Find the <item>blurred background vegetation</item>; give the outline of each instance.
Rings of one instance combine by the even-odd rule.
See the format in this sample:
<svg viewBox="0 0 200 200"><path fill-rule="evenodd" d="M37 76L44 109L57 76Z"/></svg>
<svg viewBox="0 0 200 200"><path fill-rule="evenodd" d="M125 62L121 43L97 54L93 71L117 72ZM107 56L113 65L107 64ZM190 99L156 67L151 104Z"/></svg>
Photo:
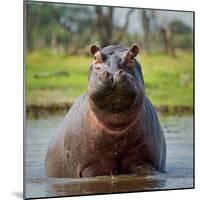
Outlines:
<svg viewBox="0 0 200 200"><path fill-rule="evenodd" d="M94 43L102 47L112 44L119 44L128 47L134 42L138 43L141 47L141 52L137 59L141 64L145 80L146 92L149 97L155 106L162 111L176 110L192 110L193 106L193 13L189 12L166 11L145 9L92 6L31 2L26 2L26 103L28 112L32 108L36 108L40 109L44 108L61 107L64 105L70 105L74 102L75 98L85 91L87 87L87 74L92 58L89 54L89 46Z"/></svg>

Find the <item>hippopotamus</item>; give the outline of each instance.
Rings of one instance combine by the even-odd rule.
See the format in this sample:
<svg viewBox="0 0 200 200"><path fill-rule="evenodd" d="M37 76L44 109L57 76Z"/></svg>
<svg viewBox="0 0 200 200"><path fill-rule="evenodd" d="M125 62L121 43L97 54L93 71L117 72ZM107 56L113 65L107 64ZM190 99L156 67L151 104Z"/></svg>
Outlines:
<svg viewBox="0 0 200 200"><path fill-rule="evenodd" d="M114 175L134 173L137 168L141 166L160 172L165 172L166 158L166 146L164 134L155 110L145 93L144 81L141 66L135 57L138 55L140 49L138 45L134 43L128 48L117 45L111 45L103 48L93 45L89 49L93 60L89 68L88 82L87 91L78 98L67 113L57 130L55 135L49 144L45 162L46 177L60 177L75 178Z"/></svg>

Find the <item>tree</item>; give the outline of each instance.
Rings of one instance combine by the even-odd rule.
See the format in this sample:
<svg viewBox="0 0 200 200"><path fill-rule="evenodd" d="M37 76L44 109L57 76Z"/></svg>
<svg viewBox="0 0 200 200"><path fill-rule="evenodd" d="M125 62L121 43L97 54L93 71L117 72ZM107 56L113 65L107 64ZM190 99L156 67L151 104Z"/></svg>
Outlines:
<svg viewBox="0 0 200 200"><path fill-rule="evenodd" d="M100 42L100 46L103 47L113 43L118 43L122 38L127 30L129 22L129 19L134 9L131 9L127 11L125 18L125 24L121 27L118 26L118 28L114 23L113 16L115 9L112 7L104 8L106 7L96 6L95 9L96 13L96 17L95 22L97 33L99 37ZM113 32L115 32L116 36L117 37L113 37Z"/></svg>
<svg viewBox="0 0 200 200"><path fill-rule="evenodd" d="M113 17L113 8L111 7L108 8L106 13L103 13L103 8L99 6L96 6L96 23L95 23L98 35L100 40L100 44L102 47L106 46L111 42L112 38L112 33L113 23L112 25Z"/></svg>
<svg viewBox="0 0 200 200"><path fill-rule="evenodd" d="M182 33L182 34L186 33L184 34L191 33L191 28L185 24L181 21L177 20L173 20L175 21L170 22L169 26L171 30L172 30L177 33Z"/></svg>
<svg viewBox="0 0 200 200"><path fill-rule="evenodd" d="M160 31L162 38L164 46L164 50L166 54L170 54L170 55L174 56L176 55L175 50L176 37L177 35L181 35L182 38L186 39L188 39L184 36L191 33L191 28L182 22L178 20L173 20L175 21L171 21L166 27L162 27L161 26ZM189 47L190 45L190 41L186 41L188 44L189 42ZM184 43L185 41L181 41Z"/></svg>
<svg viewBox="0 0 200 200"><path fill-rule="evenodd" d="M51 4L40 4L27 2L26 5L26 31L27 47L31 52L37 45L42 46L44 46L51 43L52 37L54 37L53 33L52 35L53 28L55 28L56 27L52 25L55 24L55 20L51 14L50 13L52 12L52 8L53 8Z"/></svg>
<svg viewBox="0 0 200 200"><path fill-rule="evenodd" d="M165 53L173 56L174 58L175 54L174 39L174 31L172 30L168 27L166 28L160 28L161 37L163 41L164 47L164 51Z"/></svg>
<svg viewBox="0 0 200 200"><path fill-rule="evenodd" d="M60 5L56 4L36 3L30 2L25 5L27 5L26 13L27 17L27 48L33 50L34 48L49 47L49 46L54 49L61 45L69 52L76 53L80 50L82 51L84 47L98 40L101 47L103 47L115 43L119 43L124 37L127 32L131 14L135 10L131 9L127 9L125 15L125 21L123 25L119 25L114 18L115 8L111 7L94 6L90 6Z"/></svg>
<svg viewBox="0 0 200 200"><path fill-rule="evenodd" d="M149 44L150 28L150 17L148 15L147 10L143 9L141 12L142 18L142 22L144 34L144 44L145 46L147 51L149 51Z"/></svg>

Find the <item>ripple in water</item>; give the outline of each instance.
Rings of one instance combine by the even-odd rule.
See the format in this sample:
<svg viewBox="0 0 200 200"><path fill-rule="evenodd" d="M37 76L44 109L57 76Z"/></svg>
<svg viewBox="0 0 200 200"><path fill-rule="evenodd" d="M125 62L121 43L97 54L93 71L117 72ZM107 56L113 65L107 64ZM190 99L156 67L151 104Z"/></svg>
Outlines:
<svg viewBox="0 0 200 200"><path fill-rule="evenodd" d="M167 148L167 173L163 174L158 172L148 176L130 175L125 175L101 177L76 179L56 178L46 179L44 173L44 160L48 145L49 142L62 119L62 117L51 117L44 119L28 119L26 122L26 168L26 198L48 197L53 196L65 196L87 194L114 193L119 192L141 191L150 190L156 190L184 188L193 188L193 117L189 116L183 117L172 117L160 117L161 123L165 133Z"/></svg>

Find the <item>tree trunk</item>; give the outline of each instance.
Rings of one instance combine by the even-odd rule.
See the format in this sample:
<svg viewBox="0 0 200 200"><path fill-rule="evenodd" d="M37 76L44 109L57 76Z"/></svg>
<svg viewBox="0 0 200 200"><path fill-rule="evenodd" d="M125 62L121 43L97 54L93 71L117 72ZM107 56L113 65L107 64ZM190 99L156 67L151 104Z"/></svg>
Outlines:
<svg viewBox="0 0 200 200"><path fill-rule="evenodd" d="M147 15L147 12L144 10L142 10L142 20L144 35L144 45L147 51L149 51L149 41L150 29L149 25L150 23L150 19Z"/></svg>
<svg viewBox="0 0 200 200"><path fill-rule="evenodd" d="M135 9L131 9L127 12L126 16L125 20L126 19L124 26L121 28L120 29L118 32L118 34L116 38L115 43L117 43L122 40L124 36L126 31L127 31L129 23L129 19L131 15L134 10Z"/></svg>
<svg viewBox="0 0 200 200"><path fill-rule="evenodd" d="M175 55L174 40L174 33L171 29L161 28L160 30L162 39L163 41L164 47L164 51L165 53L174 57Z"/></svg>
<svg viewBox="0 0 200 200"><path fill-rule="evenodd" d="M100 46L103 47L109 45L112 41L112 31L113 23L112 25L113 12L113 8L111 7L108 8L108 12L105 14L103 14L103 11L101 7L97 6L96 7L96 25L98 36L99 34Z"/></svg>

